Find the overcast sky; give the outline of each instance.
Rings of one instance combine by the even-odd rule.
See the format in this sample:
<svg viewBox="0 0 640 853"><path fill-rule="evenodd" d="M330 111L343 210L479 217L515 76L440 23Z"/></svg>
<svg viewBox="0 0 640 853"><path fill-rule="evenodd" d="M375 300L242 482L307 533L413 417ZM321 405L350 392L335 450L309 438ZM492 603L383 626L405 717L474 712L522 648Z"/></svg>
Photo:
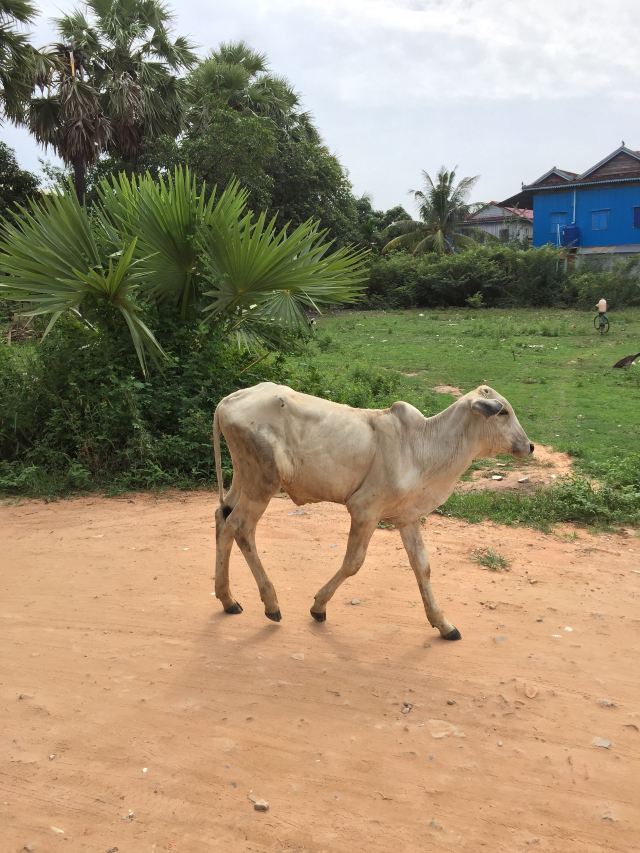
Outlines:
<svg viewBox="0 0 640 853"><path fill-rule="evenodd" d="M348 170L356 194L369 193L376 207L387 208L400 203L412 209L407 190L420 187L422 169L434 174L440 165L457 166L459 176L480 175L473 201L500 200L554 166L581 172L624 142L633 149L640 149L640 64L638 54L640 15L636 0L608 0L607 4L569 0L316 0L168 0L176 15L174 32L190 36L203 54L222 41L242 39L268 55L273 72L285 75L301 94L304 107L311 111L326 142ZM24 132L6 126L0 129L1 138L16 149L22 166L35 170L42 152ZM35 0L43 14L33 31L38 46L52 39L54 31L49 19L78 5L71 0Z"/></svg>

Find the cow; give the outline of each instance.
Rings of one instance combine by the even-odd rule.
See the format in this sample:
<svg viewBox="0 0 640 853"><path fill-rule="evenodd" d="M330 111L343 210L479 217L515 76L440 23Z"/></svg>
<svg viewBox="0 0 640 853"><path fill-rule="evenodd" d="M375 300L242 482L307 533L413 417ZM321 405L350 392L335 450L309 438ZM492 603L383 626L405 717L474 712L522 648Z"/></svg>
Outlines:
<svg viewBox="0 0 640 853"><path fill-rule="evenodd" d="M397 402L383 410L357 408L301 393L283 385L266 382L234 392L221 400L214 413L213 442L220 503L216 513L216 549L215 594L228 614L242 613L242 607L231 594L229 582L229 556L235 539L254 576L269 620L280 622L281 613L276 593L256 550L255 528L274 494L283 489L297 505L323 501L346 505L351 521L346 553L339 571L317 592L310 613L317 622L325 621L327 604L343 581L357 572L364 561L371 536L381 520L397 527L419 586L428 621L447 640L460 640L460 632L445 618L431 590L429 558L421 535L421 519L446 501L460 477L474 459L504 453L526 458L534 449L508 401L486 384L463 396L439 414L428 418L407 402ZM225 496L221 466L220 433L227 442L233 465L232 485Z"/></svg>

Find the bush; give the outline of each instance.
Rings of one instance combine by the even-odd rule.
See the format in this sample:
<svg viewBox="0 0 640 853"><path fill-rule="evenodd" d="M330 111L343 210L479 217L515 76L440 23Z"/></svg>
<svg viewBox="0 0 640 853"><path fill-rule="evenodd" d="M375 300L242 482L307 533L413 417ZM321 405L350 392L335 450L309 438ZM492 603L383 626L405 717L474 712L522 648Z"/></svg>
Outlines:
<svg viewBox="0 0 640 853"><path fill-rule="evenodd" d="M599 272L567 269L564 253L549 246L533 249L526 249L494 244L480 244L463 252L444 256L432 254L417 256L401 252L373 259L370 267L367 300L370 308L430 307L536 307L574 305L591 309L603 294L615 308L640 305L640 259L630 259L616 263L611 270Z"/></svg>
<svg viewBox="0 0 640 853"><path fill-rule="evenodd" d="M457 254L441 256L433 254L418 256L398 252L388 256L374 259L370 267L368 298L370 307L403 307L426 306L452 307L537 306L565 304L567 276L563 254L550 247L526 250L503 245L481 244Z"/></svg>
<svg viewBox="0 0 640 853"><path fill-rule="evenodd" d="M0 490L6 493L51 495L95 488L118 490L167 486L197 486L214 482L211 434L213 411L221 397L240 387L274 376L279 364L277 357L246 370L247 359L210 329L185 324L169 335L171 362L145 382L140 377L136 359L125 338L90 330L76 321L65 318L39 346L0 346Z"/></svg>

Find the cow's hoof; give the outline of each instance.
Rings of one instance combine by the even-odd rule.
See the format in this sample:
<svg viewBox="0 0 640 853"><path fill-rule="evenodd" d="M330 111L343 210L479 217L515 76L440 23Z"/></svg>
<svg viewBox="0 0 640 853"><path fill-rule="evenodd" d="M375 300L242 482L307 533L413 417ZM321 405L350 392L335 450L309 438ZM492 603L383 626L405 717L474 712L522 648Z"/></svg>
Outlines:
<svg viewBox="0 0 640 853"><path fill-rule="evenodd" d="M280 622L282 618L281 612L278 608L278 610L272 613L265 612L266 617L272 621L276 622Z"/></svg>
<svg viewBox="0 0 640 853"><path fill-rule="evenodd" d="M239 614L243 612L243 608L238 602L234 602L230 607L224 608L225 613L234 615Z"/></svg>
<svg viewBox="0 0 640 853"><path fill-rule="evenodd" d="M458 629L455 628L447 634L443 635L443 639L450 641L455 641L461 639L461 635Z"/></svg>
<svg viewBox="0 0 640 853"><path fill-rule="evenodd" d="M311 609L310 612L313 618L318 622L322 622L326 621L326 612L315 612Z"/></svg>

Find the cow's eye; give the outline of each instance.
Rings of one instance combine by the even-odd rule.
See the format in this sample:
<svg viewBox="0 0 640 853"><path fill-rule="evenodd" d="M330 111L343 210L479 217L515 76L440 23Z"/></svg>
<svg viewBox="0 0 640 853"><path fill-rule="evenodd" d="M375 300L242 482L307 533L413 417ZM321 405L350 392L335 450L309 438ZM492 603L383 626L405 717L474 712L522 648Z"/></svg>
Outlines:
<svg viewBox="0 0 640 853"><path fill-rule="evenodd" d="M500 415L498 416L508 416L509 414L509 413L506 409L502 409L498 414Z"/></svg>

